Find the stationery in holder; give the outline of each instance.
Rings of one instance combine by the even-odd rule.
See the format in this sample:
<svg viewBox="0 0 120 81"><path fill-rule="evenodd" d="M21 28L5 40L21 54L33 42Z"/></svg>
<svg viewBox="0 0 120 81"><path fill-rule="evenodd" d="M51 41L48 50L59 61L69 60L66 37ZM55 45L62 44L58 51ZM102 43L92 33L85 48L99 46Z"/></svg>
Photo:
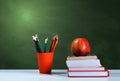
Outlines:
<svg viewBox="0 0 120 81"><path fill-rule="evenodd" d="M58 35L56 35L53 37L53 41L49 50L48 52L47 50L48 46L47 48L48 38L45 39L44 44L44 48L43 46L44 50L43 52L41 43L38 38L37 34L34 36L32 36L33 40L34 40L35 46L37 53L38 64L39 72L42 74L51 74L52 67L54 54L55 49L58 43Z"/></svg>

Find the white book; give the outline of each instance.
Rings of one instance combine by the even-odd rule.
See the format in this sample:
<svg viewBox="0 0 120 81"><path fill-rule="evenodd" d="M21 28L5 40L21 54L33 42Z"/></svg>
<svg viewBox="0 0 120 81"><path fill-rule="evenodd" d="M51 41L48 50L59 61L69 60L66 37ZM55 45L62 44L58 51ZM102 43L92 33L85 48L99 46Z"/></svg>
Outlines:
<svg viewBox="0 0 120 81"><path fill-rule="evenodd" d="M68 76L71 77L100 77L105 76L105 77L109 76L109 74L108 70L105 70L101 71L68 71Z"/></svg>
<svg viewBox="0 0 120 81"><path fill-rule="evenodd" d="M105 68L103 67L73 67L75 68L69 67L69 70L78 70L76 71L81 70L105 70Z"/></svg>
<svg viewBox="0 0 120 81"><path fill-rule="evenodd" d="M87 59L83 60L67 60L66 63L68 68L71 67L97 67L102 66L99 59Z"/></svg>

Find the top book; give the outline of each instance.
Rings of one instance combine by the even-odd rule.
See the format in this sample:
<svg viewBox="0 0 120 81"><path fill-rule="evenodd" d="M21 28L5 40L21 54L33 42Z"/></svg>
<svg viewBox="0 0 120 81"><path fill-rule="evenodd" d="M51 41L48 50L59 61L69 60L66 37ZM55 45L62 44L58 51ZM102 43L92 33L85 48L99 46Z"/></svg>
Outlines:
<svg viewBox="0 0 120 81"><path fill-rule="evenodd" d="M96 55L89 55L87 56L77 56L79 57L73 56L69 56L68 55L67 60L79 60L92 59L98 59Z"/></svg>

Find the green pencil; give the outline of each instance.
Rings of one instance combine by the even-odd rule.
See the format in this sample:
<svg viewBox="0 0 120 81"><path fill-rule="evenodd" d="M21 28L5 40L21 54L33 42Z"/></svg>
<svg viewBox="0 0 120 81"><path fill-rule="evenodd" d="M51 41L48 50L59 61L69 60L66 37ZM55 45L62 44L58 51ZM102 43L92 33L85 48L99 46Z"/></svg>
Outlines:
<svg viewBox="0 0 120 81"><path fill-rule="evenodd" d="M46 38L44 42L44 52L47 52L47 46L48 38Z"/></svg>

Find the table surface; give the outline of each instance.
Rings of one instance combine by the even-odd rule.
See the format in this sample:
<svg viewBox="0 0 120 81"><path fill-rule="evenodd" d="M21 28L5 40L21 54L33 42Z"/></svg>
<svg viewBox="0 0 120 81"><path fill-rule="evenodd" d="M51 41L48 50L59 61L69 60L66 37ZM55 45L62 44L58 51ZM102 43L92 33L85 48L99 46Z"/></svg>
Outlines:
<svg viewBox="0 0 120 81"><path fill-rule="evenodd" d="M67 74L67 70L61 70L59 69L60 70L56 69L52 70L52 74L48 75L49 74L39 74L39 71L35 69L27 69L29 70L25 69L24 70L22 69L18 70L18 69L16 70L0 70L0 81L120 81L120 70L109 70L110 72L110 77L108 78L68 78Z"/></svg>

